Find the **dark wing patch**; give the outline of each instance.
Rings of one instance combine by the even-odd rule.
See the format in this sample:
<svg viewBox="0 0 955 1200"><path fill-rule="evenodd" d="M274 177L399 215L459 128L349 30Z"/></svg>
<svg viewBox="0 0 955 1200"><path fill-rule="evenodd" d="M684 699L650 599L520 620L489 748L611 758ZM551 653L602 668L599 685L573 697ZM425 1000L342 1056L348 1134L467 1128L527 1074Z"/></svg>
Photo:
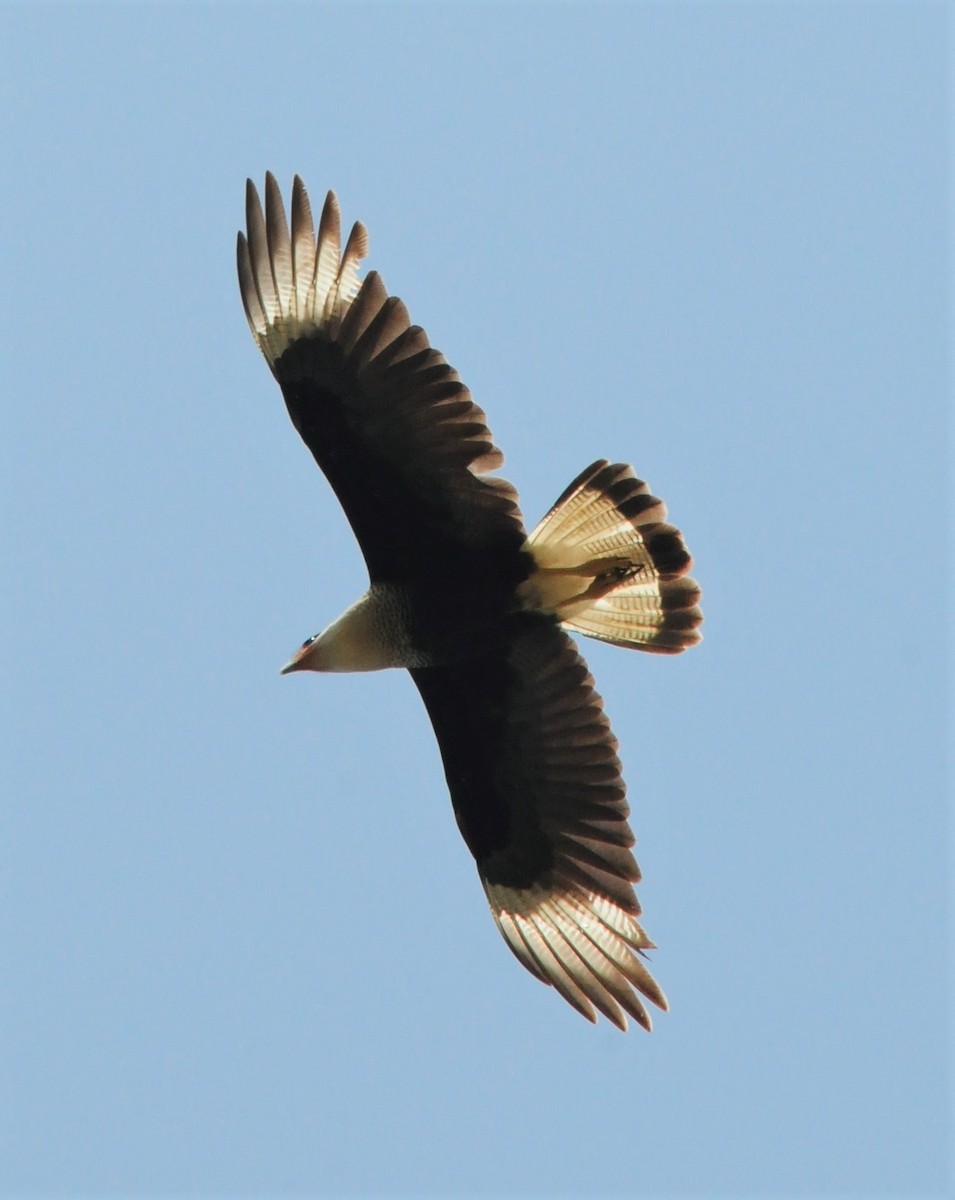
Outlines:
<svg viewBox="0 0 955 1200"><path fill-rule="evenodd" d="M511 634L478 658L454 666L411 671L434 725L460 830L475 857L494 918L512 951L535 976L554 987L582 1014L595 1021L597 1009L623 1029L627 1013L647 1029L651 1022L637 991L664 1009L666 998L635 952L652 946L636 918L641 912L631 884L639 879L616 743L586 665L569 637L552 622L528 617L516 621Z"/></svg>
<svg viewBox="0 0 955 1200"><path fill-rule="evenodd" d="M238 235L239 284L250 326L283 391L291 419L338 495L360 544L373 579L406 578L416 568L409 555L440 555L457 546L468 549L518 549L525 536L514 488L506 480L483 478L504 461L487 428L486 419L456 372L411 321L403 302L390 296L374 271L358 286L356 264L368 245L364 228L357 224L340 259L338 204L329 192L316 240L305 188L296 177L289 233L277 183L267 175L265 216L253 185L248 184L247 237Z"/></svg>

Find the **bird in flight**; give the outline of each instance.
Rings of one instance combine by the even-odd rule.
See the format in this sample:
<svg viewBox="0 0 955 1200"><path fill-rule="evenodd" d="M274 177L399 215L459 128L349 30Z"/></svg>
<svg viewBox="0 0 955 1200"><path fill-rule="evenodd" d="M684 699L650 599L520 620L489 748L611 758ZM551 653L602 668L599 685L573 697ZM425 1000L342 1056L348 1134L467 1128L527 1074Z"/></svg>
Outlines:
<svg viewBox="0 0 955 1200"><path fill-rule="evenodd" d="M590 674L567 630L625 647L675 654L700 640L700 587L687 575L691 560L678 529L665 522L666 508L628 466L598 459L572 482L528 537L512 484L488 474L503 463L481 411L456 373L374 271L360 281L357 268L369 249L366 229L356 222L342 249L338 200L328 192L316 232L305 186L295 177L289 225L277 181L266 175L264 211L251 180L246 193L247 234L238 234L237 261L241 297L253 336L281 388L291 420L332 486L359 542L370 575L369 589L342 616L304 643L283 671L363 671L395 667L409 670L433 724L460 833L474 857L495 923L520 963L593 1022L598 1011L623 1030L629 1016L649 1031L652 1024L643 999L666 1010L665 996L645 965L643 952L654 945L643 930L633 884L639 880L617 745Z"/></svg>

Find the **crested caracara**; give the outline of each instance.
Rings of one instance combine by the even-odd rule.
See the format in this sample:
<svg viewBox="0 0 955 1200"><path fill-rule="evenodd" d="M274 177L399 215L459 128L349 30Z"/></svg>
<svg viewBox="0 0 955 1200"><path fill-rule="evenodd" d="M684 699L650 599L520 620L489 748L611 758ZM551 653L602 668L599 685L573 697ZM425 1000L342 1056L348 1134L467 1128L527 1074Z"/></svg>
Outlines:
<svg viewBox="0 0 955 1200"><path fill-rule="evenodd" d="M365 557L371 585L353 607L299 649L284 671L409 670L434 726L459 830L473 855L495 922L520 963L591 1021L598 1010L623 1029L628 1014L648 1030L652 1024L640 996L665 1009L666 998L644 964L642 952L653 945L641 926L633 884L639 879L616 743L593 681L567 629L625 647L675 654L700 640L700 589L687 574L691 560L678 530L665 522L665 507L629 467L598 459L575 479L528 537L513 486L489 473L504 461L470 392L374 271L359 281L358 267L368 248L366 229L356 222L342 250L338 203L329 192L316 231L302 180L294 179L290 232L278 185L266 176L264 215L254 185L247 186L247 235L237 235L240 292L253 336L282 390L292 422L338 496Z"/></svg>

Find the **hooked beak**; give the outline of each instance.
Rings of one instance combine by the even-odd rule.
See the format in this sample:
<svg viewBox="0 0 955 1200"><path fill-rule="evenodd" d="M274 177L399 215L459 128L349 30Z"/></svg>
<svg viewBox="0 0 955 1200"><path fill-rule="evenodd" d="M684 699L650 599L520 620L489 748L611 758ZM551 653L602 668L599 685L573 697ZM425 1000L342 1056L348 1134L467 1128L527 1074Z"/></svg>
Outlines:
<svg viewBox="0 0 955 1200"><path fill-rule="evenodd" d="M310 669L311 664L308 660L314 647L314 640L311 640L303 645L299 649L281 669L279 674L284 675L297 671Z"/></svg>

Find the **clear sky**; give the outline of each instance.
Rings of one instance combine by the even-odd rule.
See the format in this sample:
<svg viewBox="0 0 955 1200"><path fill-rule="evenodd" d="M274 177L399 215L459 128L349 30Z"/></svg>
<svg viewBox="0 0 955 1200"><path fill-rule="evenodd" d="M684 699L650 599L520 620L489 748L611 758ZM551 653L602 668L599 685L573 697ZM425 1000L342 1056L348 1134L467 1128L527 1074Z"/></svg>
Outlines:
<svg viewBox="0 0 955 1200"><path fill-rule="evenodd" d="M15 5L0 10L2 158L4 700L0 1189L10 1196L942 1196L951 1185L948 711L949 90L950 32L944 4ZM371 231L371 260L485 406L530 523L598 455L633 462L685 532L704 591L704 644L677 660L584 646L622 745L655 972L672 1003L651 1034L589 1025L518 966L497 934L453 818L429 721L406 674L279 677L287 655L364 590L363 562L337 503L294 431L241 313L233 258L246 178L303 174L317 205L328 186Z"/></svg>

